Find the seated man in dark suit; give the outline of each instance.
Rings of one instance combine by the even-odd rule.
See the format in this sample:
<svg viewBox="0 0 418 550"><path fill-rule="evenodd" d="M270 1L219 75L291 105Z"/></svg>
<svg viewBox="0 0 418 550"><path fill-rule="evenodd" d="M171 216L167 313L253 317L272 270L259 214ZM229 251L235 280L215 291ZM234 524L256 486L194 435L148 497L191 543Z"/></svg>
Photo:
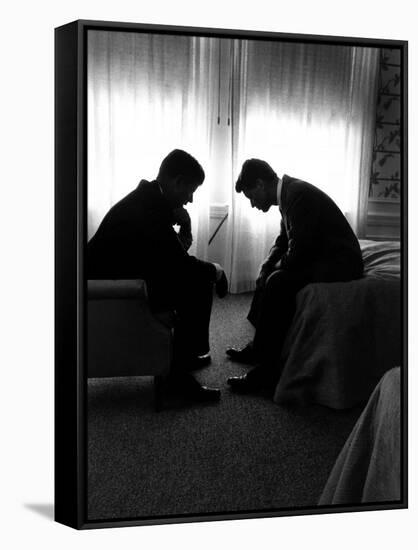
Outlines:
<svg viewBox="0 0 418 550"><path fill-rule="evenodd" d="M250 392L265 388L273 390L280 376L280 356L285 337L295 312L297 292L307 284L317 282L347 281L359 278L363 275L363 263L359 242L344 215L330 197L309 183L285 175L280 179L267 162L255 158L245 161L236 184L236 192L243 192L253 207L266 212L274 205L278 205L281 215L281 231L261 268L256 284L256 288L248 318L256 329L253 341L241 350L230 348L226 353L232 360L257 365L244 376L230 378L228 382L235 391Z"/></svg>
<svg viewBox="0 0 418 550"><path fill-rule="evenodd" d="M187 371L210 362L209 349L209 327L214 283L219 296L224 296L227 291L227 280L221 267L217 264L202 261L188 254L187 250L192 241L190 218L184 206L193 200L193 194L203 182L205 174L197 160L184 151L174 150L163 160L156 180L150 182L142 180L136 188L111 208L102 221L97 231L87 245L87 274L89 279L131 279L140 278L146 281L151 306L154 311L172 309L175 313L173 364L166 385L166 390L182 397L198 401L218 400L220 394L219 390L204 387ZM177 234L174 225L181 226Z"/></svg>

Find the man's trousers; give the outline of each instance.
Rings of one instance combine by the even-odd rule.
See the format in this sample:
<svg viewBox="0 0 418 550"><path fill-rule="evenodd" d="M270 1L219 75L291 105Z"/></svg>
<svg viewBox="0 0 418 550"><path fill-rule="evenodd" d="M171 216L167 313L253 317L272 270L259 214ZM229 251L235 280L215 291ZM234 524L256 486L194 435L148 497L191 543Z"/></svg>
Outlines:
<svg viewBox="0 0 418 550"><path fill-rule="evenodd" d="M360 262L354 266L343 262L319 261L298 271L291 271L279 269L273 271L268 277L264 285L255 292L248 317L256 330L253 344L256 357L259 364L273 380L277 381L281 373L280 357L285 339L296 310L296 296L299 290L310 283L346 281L361 278L363 269Z"/></svg>

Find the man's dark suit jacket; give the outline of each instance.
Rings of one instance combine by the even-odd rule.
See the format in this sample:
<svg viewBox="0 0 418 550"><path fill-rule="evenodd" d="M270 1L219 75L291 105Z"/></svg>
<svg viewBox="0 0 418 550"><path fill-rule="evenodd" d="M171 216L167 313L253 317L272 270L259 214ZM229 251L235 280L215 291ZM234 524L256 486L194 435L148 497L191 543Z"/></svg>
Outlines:
<svg viewBox="0 0 418 550"><path fill-rule="evenodd" d="M342 212L328 195L309 183L284 175L282 180L281 201L280 209L282 214L281 231L263 266L266 270L277 269L283 269L295 272L304 271L314 264L336 266L337 280L339 271L346 270L347 278L356 278L361 276L363 271L363 265L361 252L358 240ZM335 277L331 273L330 280Z"/></svg>
<svg viewBox="0 0 418 550"><path fill-rule="evenodd" d="M173 226L173 215L171 207L163 195L158 183L142 180L138 187L111 208L102 221L97 231L87 245L87 276L91 279L124 279L141 278L146 280L153 303L175 308L177 301L190 282L200 277L213 281L216 277L216 269L213 264L199 260L188 254L182 245Z"/></svg>

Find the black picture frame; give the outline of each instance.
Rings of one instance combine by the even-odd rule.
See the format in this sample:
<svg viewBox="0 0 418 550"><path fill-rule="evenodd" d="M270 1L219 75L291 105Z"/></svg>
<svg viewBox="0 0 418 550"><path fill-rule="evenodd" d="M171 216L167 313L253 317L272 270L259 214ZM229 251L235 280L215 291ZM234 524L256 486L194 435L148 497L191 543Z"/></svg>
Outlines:
<svg viewBox="0 0 418 550"><path fill-rule="evenodd" d="M76 529L253 518L406 508L408 504L407 447L407 328L408 308L407 303L408 235L407 231L408 177L407 149L408 127L407 107L408 71L408 42L396 40L291 34L237 30L197 28L160 25L78 20L55 29L55 320L55 520ZM287 509L177 516L173 517L122 518L100 521L88 519L86 509L87 474L86 467L86 452L87 444L86 421L86 280L84 273L87 215L87 125L86 118L87 102L86 35L90 29L135 32L150 32L183 35L195 35L215 37L263 39L332 44L396 48L400 49L402 70L401 85L401 168L402 172L401 221L402 370L401 382L402 390L401 413L402 426L401 443L402 468L400 501L346 506L336 505L302 509Z"/></svg>

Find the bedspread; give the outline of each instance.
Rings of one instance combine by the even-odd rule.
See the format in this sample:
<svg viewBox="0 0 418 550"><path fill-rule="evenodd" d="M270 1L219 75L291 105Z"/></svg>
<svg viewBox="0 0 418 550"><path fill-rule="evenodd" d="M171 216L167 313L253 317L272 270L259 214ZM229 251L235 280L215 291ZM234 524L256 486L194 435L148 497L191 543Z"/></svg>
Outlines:
<svg viewBox="0 0 418 550"><path fill-rule="evenodd" d="M386 371L401 363L401 298L400 275L400 244L395 242L360 241L365 267L365 276L357 281L329 283L317 283L308 285L298 293L296 312L287 336L281 356L278 360L278 368L282 368L282 373L274 394L274 400L278 403L291 403L300 404L317 403L337 409L349 408L367 401L376 384Z"/></svg>
<svg viewBox="0 0 418 550"><path fill-rule="evenodd" d="M399 501L401 497L401 376L400 368L396 367L386 373L373 392L364 410L351 433L338 457L329 477L320 499L319 505L353 504L395 501Z"/></svg>

